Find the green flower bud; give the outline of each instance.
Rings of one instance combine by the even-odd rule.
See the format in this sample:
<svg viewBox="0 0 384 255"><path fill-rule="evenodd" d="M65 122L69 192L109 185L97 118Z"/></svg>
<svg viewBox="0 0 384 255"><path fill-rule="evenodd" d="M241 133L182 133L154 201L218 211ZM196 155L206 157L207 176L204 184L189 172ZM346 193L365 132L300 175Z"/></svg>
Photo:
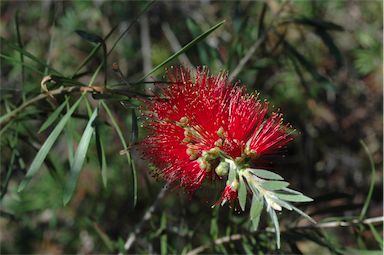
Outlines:
<svg viewBox="0 0 384 255"><path fill-rule="evenodd" d="M235 191L237 191L239 187L239 183L237 179L233 180L233 182L231 184L232 189Z"/></svg>
<svg viewBox="0 0 384 255"><path fill-rule="evenodd" d="M218 176L226 176L228 174L229 170L229 163L225 162L220 162L218 166L216 167L215 171Z"/></svg>

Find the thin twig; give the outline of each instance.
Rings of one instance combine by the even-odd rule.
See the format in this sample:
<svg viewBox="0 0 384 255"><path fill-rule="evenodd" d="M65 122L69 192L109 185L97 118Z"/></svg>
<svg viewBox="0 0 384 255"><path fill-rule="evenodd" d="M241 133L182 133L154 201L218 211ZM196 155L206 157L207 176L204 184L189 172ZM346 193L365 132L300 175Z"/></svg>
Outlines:
<svg viewBox="0 0 384 255"><path fill-rule="evenodd" d="M271 24L270 24L268 28L255 42L249 49L245 54L236 67L229 76L228 79L229 82L232 82L235 77L239 74L244 67L247 62L248 62L255 52L259 47L267 38L268 33L275 29L274 26L275 22L277 18L281 13L284 9L284 7L291 1L289 0L282 4L278 11L273 15Z"/></svg>
<svg viewBox="0 0 384 255"><path fill-rule="evenodd" d="M161 190L155 200L153 204L149 207L141 220L136 226L134 230L129 236L123 248L127 251L129 250L135 241L137 236L140 232L145 222L149 220L152 216L160 201L164 196L170 184L166 184Z"/></svg>
<svg viewBox="0 0 384 255"><path fill-rule="evenodd" d="M97 86L73 86L69 87L61 87L57 89L49 91L42 93L31 99L25 102L11 112L7 113L4 117L0 119L0 125L4 126L5 125L14 118L27 107L37 102L47 98L51 98L55 95L66 94L74 92L85 92L100 93L104 93L108 90L106 88Z"/></svg>
<svg viewBox="0 0 384 255"><path fill-rule="evenodd" d="M358 219L357 219L350 221L335 221L308 225L291 228L297 230L297 229L312 228L328 228L343 227L347 227L358 224L368 224L383 223L384 221L384 216L379 216L381 217L368 218L362 221ZM234 235L226 236L222 237L215 240L213 244L218 245L225 243L229 243L228 242L240 240L248 236L249 235L243 234L232 234ZM203 245L194 249L187 253L187 255L194 255L198 254L202 252L210 247L210 245ZM272 232L275 230L267 228L263 231L268 232ZM289 231L289 228L288 230L285 231Z"/></svg>
<svg viewBox="0 0 384 255"><path fill-rule="evenodd" d="M129 97L149 97L148 95L130 90L126 89L110 89L103 86L87 86L79 85L68 87L61 86L57 89L53 90L48 90L46 83L50 82L57 83L54 78L50 75L43 77L41 83L41 87L42 93L31 99L25 102L16 108L11 111L0 117L0 126L4 127L6 125L27 107L35 103L44 99L49 98L54 99L54 95L66 94L74 92L81 92L97 94L104 94L108 93L118 95Z"/></svg>
<svg viewBox="0 0 384 255"><path fill-rule="evenodd" d="M345 227L351 226L357 224L372 224L382 222L384 221L384 216L380 216L380 217L367 218L367 219L360 221L362 220L357 219L350 221L336 221L321 223L315 225L311 225L299 227L300 228L310 227L323 228Z"/></svg>

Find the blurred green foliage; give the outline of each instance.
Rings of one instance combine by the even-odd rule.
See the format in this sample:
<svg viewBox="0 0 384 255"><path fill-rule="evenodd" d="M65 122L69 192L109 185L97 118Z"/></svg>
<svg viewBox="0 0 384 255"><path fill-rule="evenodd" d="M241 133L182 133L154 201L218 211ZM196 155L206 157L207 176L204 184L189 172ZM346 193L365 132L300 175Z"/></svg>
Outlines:
<svg viewBox="0 0 384 255"><path fill-rule="evenodd" d="M382 254L382 219L369 224L358 221L364 204L369 206L365 218L377 220L382 214L383 123L382 106L382 1L194 1L190 2L160 1L154 3L127 1L96 1L2 1L0 5L1 63L0 113L1 171L0 232L1 253L162 253L233 253L264 254L268 253L341 254ZM274 233L269 230L267 217L262 217L258 232L252 232L246 215L227 207L211 208L223 188L218 183L208 183L192 196L170 189L157 198L164 183L153 178L150 166L136 149L136 144L145 134L137 109L141 103L134 96L151 94L154 89L151 81L161 81L163 72L158 71L144 80L150 83L137 83L146 73L145 62L153 69L176 52L174 45L185 46L202 34L207 37L194 44L179 58L172 58L167 66L180 64L198 66L207 65L213 74L225 69L235 83L238 79L251 92L257 91L283 112L286 118L301 133L275 162L274 167L293 187L314 198L314 202L300 207L321 224L315 227L287 211L278 216L282 227L282 250L275 250ZM32 162L44 143L79 97L80 93L60 93L49 95L55 91L72 87L77 91L88 85L97 90L85 94L79 106L71 116L30 184L21 192L17 190ZM95 132L84 155L85 162L76 183L76 191L69 204L63 206L63 193L73 167L80 140L94 108L100 109L92 127ZM116 46L107 57L94 38L104 38L108 52L116 41ZM124 247L126 240L137 229L135 241L127 252ZM372 159L372 166L359 140L364 140ZM223 20L227 21L211 33L203 34ZM149 207L154 209L148 220L142 220ZM376 165L376 178L371 182L369 176ZM371 199L366 199L371 183L374 187ZM51 75L52 81L41 83L45 75ZM109 91L101 93L106 78ZM29 102L40 95L46 95L41 101ZM78 30L85 31L88 35L79 36ZM47 120L51 119L42 131L38 132ZM111 67L117 62L120 72ZM171 32L165 30L163 25L169 25ZM61 111L55 111L60 105L64 105ZM137 191L137 204L133 200Z"/></svg>

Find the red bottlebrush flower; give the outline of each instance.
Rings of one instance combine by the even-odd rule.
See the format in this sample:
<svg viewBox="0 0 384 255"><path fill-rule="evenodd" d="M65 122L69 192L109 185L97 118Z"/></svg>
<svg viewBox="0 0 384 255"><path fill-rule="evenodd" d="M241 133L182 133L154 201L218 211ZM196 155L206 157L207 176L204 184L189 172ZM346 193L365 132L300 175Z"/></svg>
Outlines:
<svg viewBox="0 0 384 255"><path fill-rule="evenodd" d="M231 202L236 200L238 196L238 193L236 189L235 191L233 185L226 185L226 186L221 196L220 200L216 202L214 206L215 206L221 203L222 204L226 203L227 201Z"/></svg>
<svg viewBox="0 0 384 255"><path fill-rule="evenodd" d="M149 136L144 139L142 146L145 153L159 169L157 173L167 181L179 184L192 192L198 188L207 176L219 178L227 173L221 164L224 157L237 162L253 160L256 164L259 157L274 153L293 138L287 126L283 124L281 114L273 113L268 117L268 103L259 101L257 94L248 95L244 86L233 86L227 82L227 76L223 73L216 76L210 75L207 69L199 69L193 80L189 71L182 68L178 68L168 73L169 86L160 89L160 94L146 101L147 107L145 126L149 128ZM232 200L235 193L229 193L226 187L222 199Z"/></svg>

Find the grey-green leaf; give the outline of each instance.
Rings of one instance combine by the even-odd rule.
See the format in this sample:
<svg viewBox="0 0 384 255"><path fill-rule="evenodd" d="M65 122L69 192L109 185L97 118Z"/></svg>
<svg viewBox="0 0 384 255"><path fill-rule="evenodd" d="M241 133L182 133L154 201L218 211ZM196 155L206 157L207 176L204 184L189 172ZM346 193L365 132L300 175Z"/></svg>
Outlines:
<svg viewBox="0 0 384 255"><path fill-rule="evenodd" d="M68 121L73 113L77 108L80 103L84 97L82 95L76 102L67 112L60 121L48 137L44 143L35 157L29 168L25 177L21 183L18 188L18 192L22 191L28 184L32 178L38 171L43 163L47 155L51 149L54 143L57 139Z"/></svg>
<svg viewBox="0 0 384 255"><path fill-rule="evenodd" d="M265 170L261 169L250 169L250 172L255 175L261 178L275 180L284 180L282 179L284 178L279 175L270 171Z"/></svg>
<svg viewBox="0 0 384 255"><path fill-rule="evenodd" d="M284 201L277 198L272 198L273 201L282 207L283 207L289 210L292 210L292 207L289 203Z"/></svg>
<svg viewBox="0 0 384 255"><path fill-rule="evenodd" d="M282 191L284 191L294 194L298 195L302 195L302 193L298 191L288 188L283 188Z"/></svg>
<svg viewBox="0 0 384 255"><path fill-rule="evenodd" d="M240 176L239 181L239 191L238 193L239 203L242 210L245 211L246 202L247 192L246 185L244 181L242 176Z"/></svg>
<svg viewBox="0 0 384 255"><path fill-rule="evenodd" d="M275 212L273 209L270 209L269 212L271 218L275 229L276 239L277 248L280 249L280 233L279 224L276 213Z"/></svg>
<svg viewBox="0 0 384 255"><path fill-rule="evenodd" d="M296 207L292 205L291 206L293 210L294 210L301 215L314 224L316 224L316 221L314 220L308 215Z"/></svg>
<svg viewBox="0 0 384 255"><path fill-rule="evenodd" d="M235 180L236 176L236 170L231 163L230 166L228 177L228 182L227 184L229 185Z"/></svg>
<svg viewBox="0 0 384 255"><path fill-rule="evenodd" d="M263 208L264 204L263 199L261 199L255 194L253 194L252 201L252 203L250 211L250 216L254 230L257 230L259 223L261 212Z"/></svg>
<svg viewBox="0 0 384 255"><path fill-rule="evenodd" d="M275 193L275 194L279 199L292 202L308 202L313 201L313 199L302 194L292 195L294 194L289 194Z"/></svg>
<svg viewBox="0 0 384 255"><path fill-rule="evenodd" d="M40 133L47 129L58 117L68 102L68 99L66 99L54 112L50 115L42 125L38 132L39 133Z"/></svg>
<svg viewBox="0 0 384 255"><path fill-rule="evenodd" d="M75 155L73 163L70 170L70 175L65 187L63 201L65 206L69 202L76 188L77 181L81 170L85 160L86 155L91 139L94 129L93 123L98 114L98 108L95 108L89 120L81 138Z"/></svg>
<svg viewBox="0 0 384 255"><path fill-rule="evenodd" d="M286 188L289 184L288 182L282 181L266 181L261 183L262 187L268 190L279 190L283 188Z"/></svg>

